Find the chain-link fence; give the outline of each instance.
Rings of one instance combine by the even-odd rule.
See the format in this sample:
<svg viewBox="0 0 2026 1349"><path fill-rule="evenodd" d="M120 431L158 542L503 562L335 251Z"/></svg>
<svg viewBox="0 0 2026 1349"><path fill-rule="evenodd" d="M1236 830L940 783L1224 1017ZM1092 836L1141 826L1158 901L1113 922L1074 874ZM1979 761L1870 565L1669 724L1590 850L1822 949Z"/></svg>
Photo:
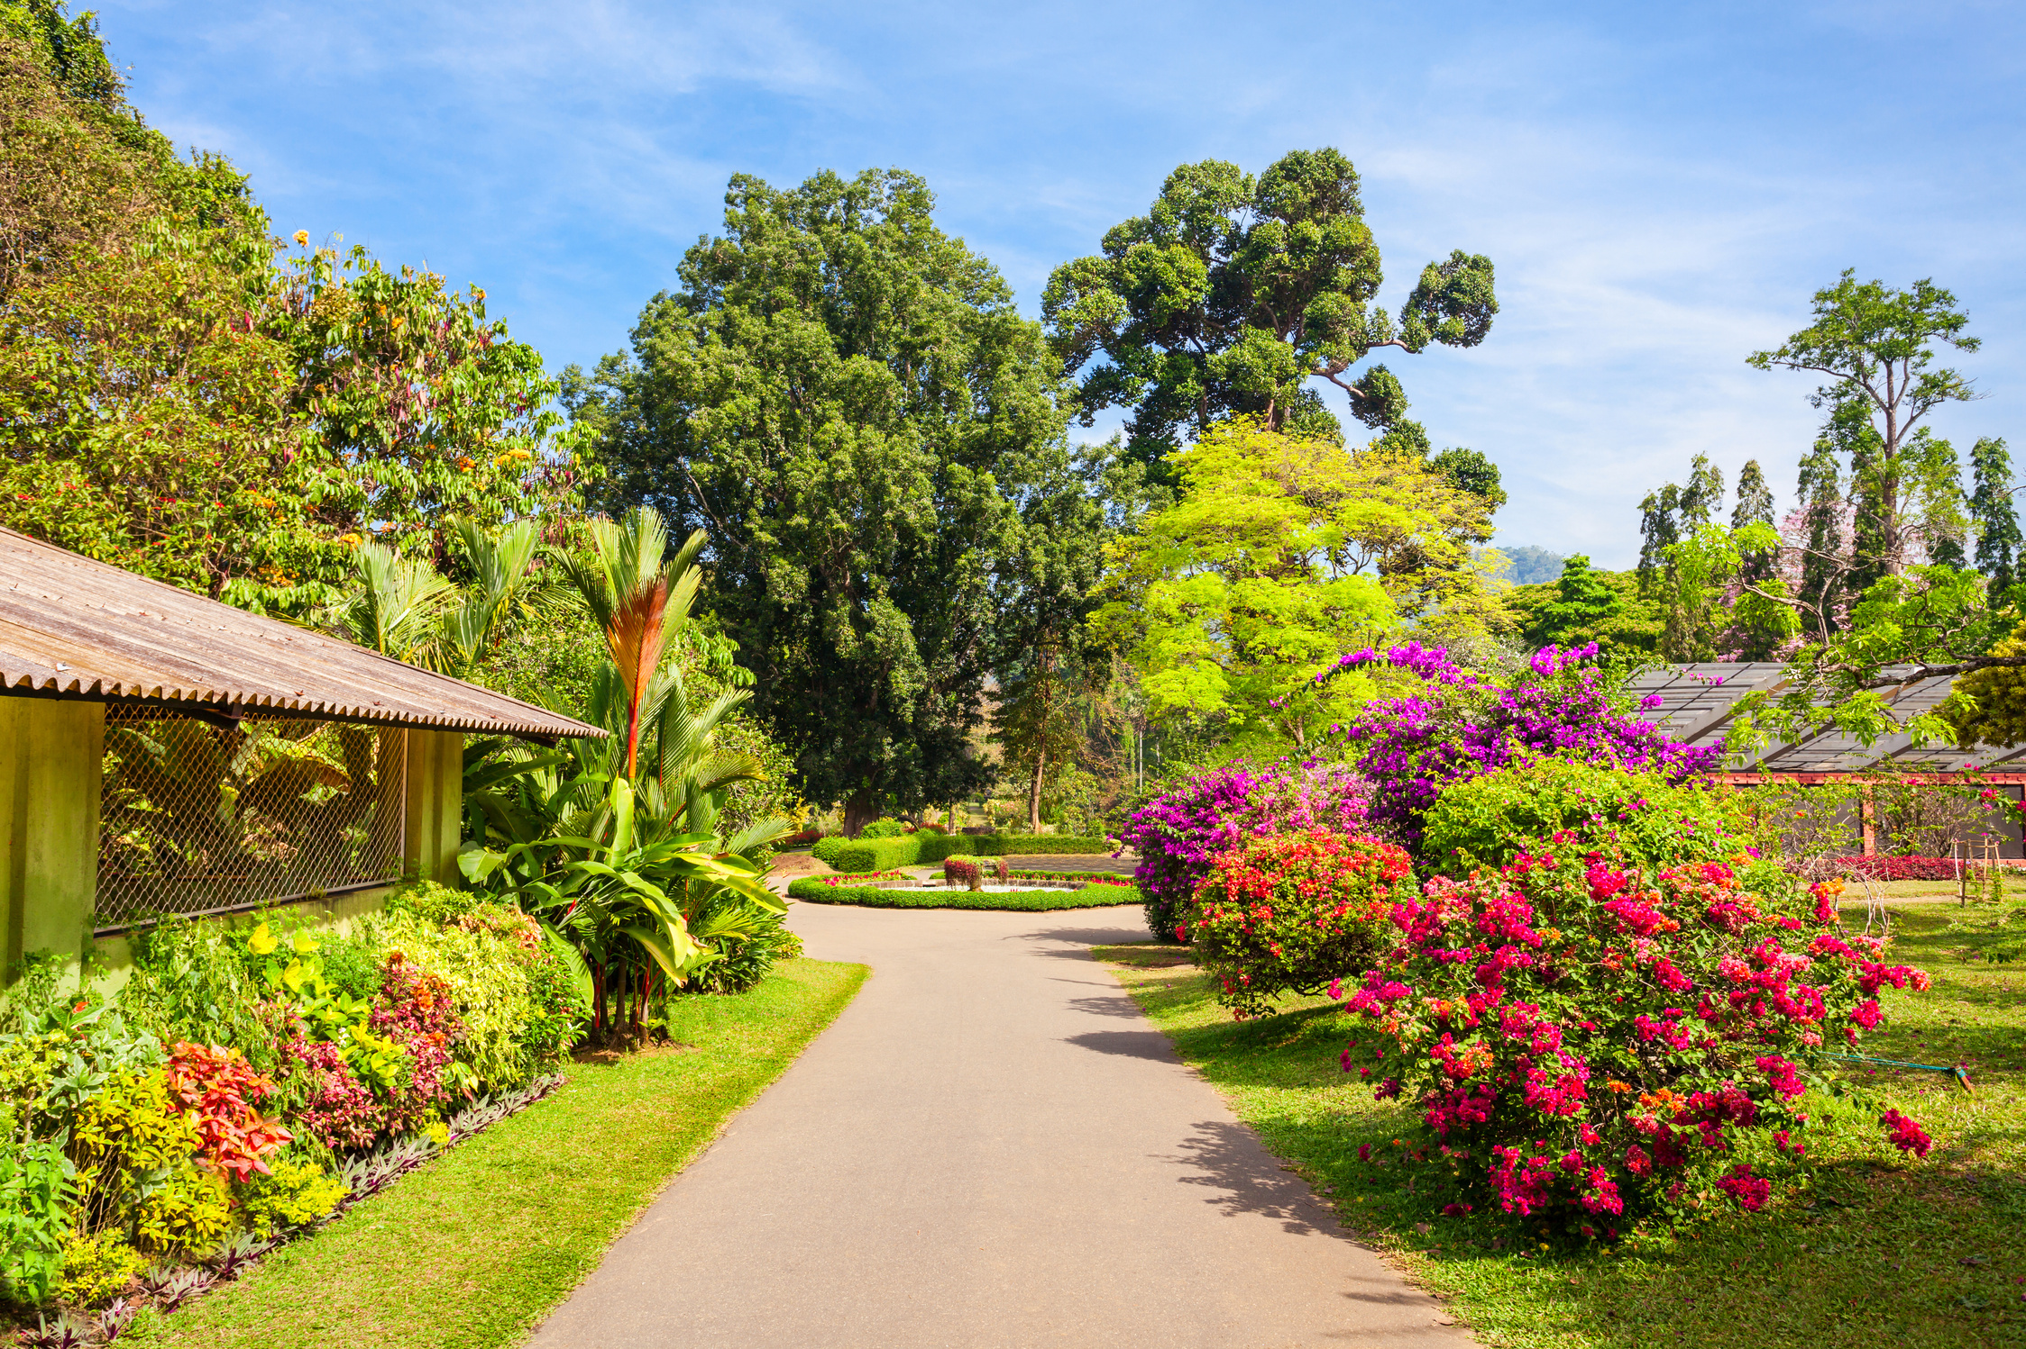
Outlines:
<svg viewBox="0 0 2026 1349"><path fill-rule="evenodd" d="M223 727L153 709L114 705L107 708L98 869L97 928L102 932L130 927L161 916L207 914L249 908L271 901L357 889L397 879L402 870L406 747L405 731L311 720L249 720Z"/></svg>

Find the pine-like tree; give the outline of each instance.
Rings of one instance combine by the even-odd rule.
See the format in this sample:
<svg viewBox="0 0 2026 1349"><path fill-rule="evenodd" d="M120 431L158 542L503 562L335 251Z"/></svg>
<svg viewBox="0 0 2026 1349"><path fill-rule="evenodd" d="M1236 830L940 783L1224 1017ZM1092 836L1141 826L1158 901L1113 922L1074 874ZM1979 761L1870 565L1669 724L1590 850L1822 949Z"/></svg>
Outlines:
<svg viewBox="0 0 2026 1349"><path fill-rule="evenodd" d="M2012 467L2004 439L1981 438L1971 452L1973 491L1968 508L1977 536L1975 559L1977 570L1988 578L1990 595L1995 599L2010 588L2016 580L2015 568L2021 551L2022 535L2013 498Z"/></svg>

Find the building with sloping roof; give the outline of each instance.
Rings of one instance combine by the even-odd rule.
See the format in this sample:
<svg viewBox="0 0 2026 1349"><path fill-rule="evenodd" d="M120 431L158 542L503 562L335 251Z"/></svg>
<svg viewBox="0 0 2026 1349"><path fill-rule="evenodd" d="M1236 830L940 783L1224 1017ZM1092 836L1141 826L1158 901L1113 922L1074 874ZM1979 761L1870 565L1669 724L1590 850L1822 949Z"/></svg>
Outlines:
<svg viewBox="0 0 2026 1349"><path fill-rule="evenodd" d="M603 730L490 690L394 660L324 633L245 612L0 528L0 956L10 967L29 951L80 953L91 936L111 936L171 914L216 915L277 903L368 904L405 875L455 883L465 735L506 736L550 744L564 737L603 736Z"/></svg>
<svg viewBox="0 0 2026 1349"><path fill-rule="evenodd" d="M1978 778L2018 801L2026 787L2026 745L1965 751L1948 744L1916 746L1911 737L1900 733L1867 745L1847 733L1829 730L1791 742L1768 744L1718 775L1729 782L1750 783L1778 777L1807 784L1886 770L1946 776L1976 770ZM1644 670L1628 683L1627 692L1636 698L1659 700L1643 713L1674 738L1696 746L1722 746L1730 733L1742 698L1756 692L1778 695L1785 690L1787 671L1779 662L1727 663L1711 662ZM1902 720L1937 707L1950 693L1952 678L1930 677L1879 690ZM2017 824L2002 824L2001 856L2026 856ZM1863 852L1872 853L1876 844L1868 827L1863 830Z"/></svg>

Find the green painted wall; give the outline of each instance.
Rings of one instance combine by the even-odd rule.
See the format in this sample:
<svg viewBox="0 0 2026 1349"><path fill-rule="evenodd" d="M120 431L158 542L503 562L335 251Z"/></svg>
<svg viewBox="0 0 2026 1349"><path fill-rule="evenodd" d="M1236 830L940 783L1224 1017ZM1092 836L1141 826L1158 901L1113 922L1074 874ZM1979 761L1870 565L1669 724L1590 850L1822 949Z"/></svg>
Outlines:
<svg viewBox="0 0 2026 1349"><path fill-rule="evenodd" d="M77 960L86 949L95 897L104 720L102 704L0 695L0 969L10 968L27 952L55 951ZM462 881L455 864L462 823L462 733L412 730L406 734L405 764L404 873L453 886ZM298 902L294 907L338 923L378 907L390 888ZM117 936L98 942L98 959L115 974L131 962L127 941ZM388 737L391 754L401 739Z"/></svg>
<svg viewBox="0 0 2026 1349"><path fill-rule="evenodd" d="M407 776L405 869L418 877L453 886L462 882L455 862L462 824L462 767L463 737L461 733L411 730L407 734Z"/></svg>
<svg viewBox="0 0 2026 1349"><path fill-rule="evenodd" d="M5 965L11 967L26 952L52 950L77 959L85 949L95 894L104 716L102 704L0 696L0 946Z"/></svg>

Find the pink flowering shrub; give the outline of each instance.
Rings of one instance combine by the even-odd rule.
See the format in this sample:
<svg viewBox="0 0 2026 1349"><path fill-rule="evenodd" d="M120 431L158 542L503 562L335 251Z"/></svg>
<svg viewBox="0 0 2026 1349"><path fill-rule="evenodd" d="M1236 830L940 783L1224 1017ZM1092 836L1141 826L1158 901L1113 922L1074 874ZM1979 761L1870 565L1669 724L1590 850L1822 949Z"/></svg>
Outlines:
<svg viewBox="0 0 2026 1349"><path fill-rule="evenodd" d="M1491 858L1465 877L1437 877L1389 911L1395 944L1348 995L1348 1005L1378 1034L1345 1051L1344 1068L1375 1080L1375 1095L1411 1101L1440 1152L1458 1165L1467 1185L1506 1213L1562 1223L1572 1231L1607 1233L1634 1211L1665 1209L1692 1196L1725 1197L1752 1211L1766 1204L1772 1185L1735 1156L1748 1133L1770 1135L1781 1152L1799 1154L1791 1136L1807 1124L1796 1105L1819 1054L1852 1046L1880 1020L1879 989L1928 986L1925 973L1885 961L1883 941L1837 930L1832 882L1802 894L1796 881L1744 852L1658 867L1627 866L1613 836L1621 822L1606 818ZM1883 1122L1896 1145L1918 1157L1928 1142L1916 1124L1893 1111Z"/></svg>
<svg viewBox="0 0 2026 1349"><path fill-rule="evenodd" d="M1243 1017L1272 1012L1271 999L1286 992L1317 993L1336 979L1355 976L1377 956L1391 903L1414 896L1408 854L1393 844L1318 831L1255 838L1240 850L1218 855L1173 935L1194 945L1198 964L1219 984L1219 1001Z"/></svg>

